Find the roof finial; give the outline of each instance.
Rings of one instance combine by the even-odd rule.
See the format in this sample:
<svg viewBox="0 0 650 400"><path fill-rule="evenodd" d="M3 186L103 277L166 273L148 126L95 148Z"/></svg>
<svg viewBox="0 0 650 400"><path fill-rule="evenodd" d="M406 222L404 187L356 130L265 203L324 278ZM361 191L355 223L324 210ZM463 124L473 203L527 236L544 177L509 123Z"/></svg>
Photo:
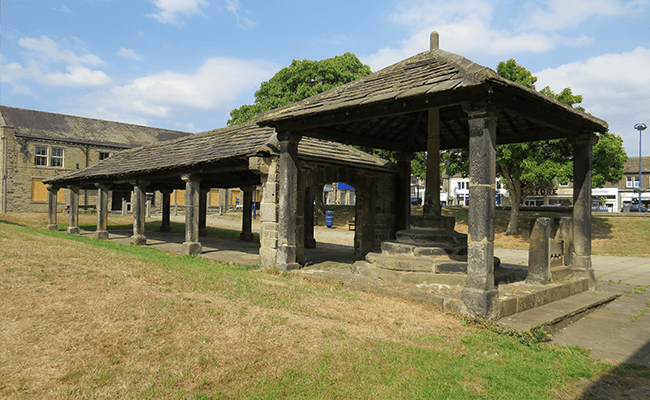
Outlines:
<svg viewBox="0 0 650 400"><path fill-rule="evenodd" d="M439 49L439 36L438 32L434 31L431 33L430 40L430 50L435 50Z"/></svg>

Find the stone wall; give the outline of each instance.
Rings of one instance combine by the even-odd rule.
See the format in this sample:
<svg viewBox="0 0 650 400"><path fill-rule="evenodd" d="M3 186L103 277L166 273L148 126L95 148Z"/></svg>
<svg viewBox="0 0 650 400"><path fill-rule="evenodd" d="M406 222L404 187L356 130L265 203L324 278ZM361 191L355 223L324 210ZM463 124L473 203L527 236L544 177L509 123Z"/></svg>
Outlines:
<svg viewBox="0 0 650 400"><path fill-rule="evenodd" d="M1 165L3 178L6 189L0 190L0 212L47 212L47 200L39 198L35 192L42 190L38 182L53 177L70 173L98 163L101 152L113 154L118 149L50 141L16 138L11 127L2 127L3 146L7 147L0 149L0 154L3 158ZM46 147L48 151L48 160L52 148L63 148L63 166L59 167L35 165L35 151L37 146ZM97 203L96 190L80 190L79 201L81 205ZM58 208L60 212L66 207L69 201L69 193L68 189L63 189L63 198L59 200Z"/></svg>
<svg viewBox="0 0 650 400"><path fill-rule="evenodd" d="M395 191L396 179L394 174L386 172L305 162L301 160L298 164L299 169L298 186L298 209L296 217L296 259L300 263L304 262L305 204L308 190L333 182L344 182L356 188L357 201L356 206L356 224L354 244L356 254L361 255L380 248L381 242L395 237ZM250 158L249 167L261 174L262 194L260 209L261 226L260 241L260 267L266 268L275 266L278 246L278 202L279 178L278 173L279 157L269 157L265 158Z"/></svg>

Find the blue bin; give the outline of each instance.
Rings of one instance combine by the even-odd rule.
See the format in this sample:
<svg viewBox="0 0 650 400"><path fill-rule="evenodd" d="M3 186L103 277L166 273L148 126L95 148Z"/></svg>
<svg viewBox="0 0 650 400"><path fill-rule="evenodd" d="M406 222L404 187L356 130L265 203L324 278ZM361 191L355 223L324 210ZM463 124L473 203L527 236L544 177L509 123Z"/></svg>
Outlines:
<svg viewBox="0 0 650 400"><path fill-rule="evenodd" d="M326 224L327 228L332 228L334 215L334 211L326 211Z"/></svg>

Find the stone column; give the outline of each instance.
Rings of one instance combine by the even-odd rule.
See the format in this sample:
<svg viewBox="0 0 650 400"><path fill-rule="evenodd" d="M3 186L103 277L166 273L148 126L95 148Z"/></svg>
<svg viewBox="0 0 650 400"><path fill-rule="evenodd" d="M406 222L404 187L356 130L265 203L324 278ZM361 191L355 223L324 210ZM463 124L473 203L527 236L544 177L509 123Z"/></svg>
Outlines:
<svg viewBox="0 0 650 400"><path fill-rule="evenodd" d="M57 213L58 209L57 204L57 196L59 188L51 185L46 185L48 196L48 221L47 230L58 230L57 217Z"/></svg>
<svg viewBox="0 0 650 400"><path fill-rule="evenodd" d="M276 133L280 144L279 175L278 234L278 246L276 260L276 267L281 271L291 270L299 268L299 264L296 261L296 244L297 240L296 233L297 224L298 184L297 150L301 137L286 131Z"/></svg>
<svg viewBox="0 0 650 400"><path fill-rule="evenodd" d="M202 249L201 243L199 241L199 208L200 186L200 178L197 176L189 174L181 175L181 179L186 182L185 197L185 241L182 245L182 254L201 254Z"/></svg>
<svg viewBox="0 0 650 400"><path fill-rule="evenodd" d="M573 237L574 253L572 256L573 268L574 272L590 279L590 286L595 285L595 277L591 261L591 200L592 178L592 147L597 143L597 136L589 134L573 140L574 155L573 162L573 172L574 176L573 191Z"/></svg>
<svg viewBox="0 0 650 400"><path fill-rule="evenodd" d="M470 184L469 191L470 195L468 241L468 259L466 287L462 293L462 298L469 312L482 317L492 319L498 317L498 291L494 285L494 221L495 199L496 151L496 124L497 116L488 112L484 109L468 111L469 120Z"/></svg>
<svg viewBox="0 0 650 400"><path fill-rule="evenodd" d="M162 222L160 232L171 232L170 219L170 214L171 210L170 205L170 197L173 190L171 189L162 189L160 191L162 195Z"/></svg>
<svg viewBox="0 0 650 400"><path fill-rule="evenodd" d="M304 244L305 248L316 248L316 242L314 236L314 204L316 193L316 189L312 187L313 188L308 188L305 192L304 224Z"/></svg>
<svg viewBox="0 0 650 400"><path fill-rule="evenodd" d="M430 109L428 113L428 128L427 151L427 167L425 193L423 208L423 214L441 216L440 195L440 123L439 108L434 109Z"/></svg>
<svg viewBox="0 0 650 400"><path fill-rule="evenodd" d="M200 188L199 205L199 236L208 236L207 225L207 196L211 188Z"/></svg>
<svg viewBox="0 0 650 400"><path fill-rule="evenodd" d="M109 186L104 184L94 184L98 188L97 199L98 202L97 207L97 217L98 215L97 229L94 235L94 238L99 239L109 239L109 234L107 230L108 202L108 190Z"/></svg>
<svg viewBox="0 0 650 400"><path fill-rule="evenodd" d="M134 220L133 225L133 235L131 238L131 242L138 246L146 245L146 237L144 233L145 229L146 198L146 187L149 182L141 181L134 181L130 183L134 186L133 207L133 216Z"/></svg>
<svg viewBox="0 0 650 400"><path fill-rule="evenodd" d="M252 242L254 237L252 230L252 215L253 195L254 187L250 186L240 187L240 189L243 193L243 203L242 230L240 234L240 240L248 242Z"/></svg>
<svg viewBox="0 0 650 400"><path fill-rule="evenodd" d="M395 153L394 157L397 161L398 173L397 179L398 179L396 191L396 204L397 208L396 213L396 231L410 229L410 193L411 171L411 162L414 157L413 153L404 153L401 152Z"/></svg>
<svg viewBox="0 0 650 400"><path fill-rule="evenodd" d="M68 234L79 234L80 230L78 226L78 221L79 211L78 213L79 205L79 187L73 186L69 186L70 197L69 204L69 225L67 229Z"/></svg>

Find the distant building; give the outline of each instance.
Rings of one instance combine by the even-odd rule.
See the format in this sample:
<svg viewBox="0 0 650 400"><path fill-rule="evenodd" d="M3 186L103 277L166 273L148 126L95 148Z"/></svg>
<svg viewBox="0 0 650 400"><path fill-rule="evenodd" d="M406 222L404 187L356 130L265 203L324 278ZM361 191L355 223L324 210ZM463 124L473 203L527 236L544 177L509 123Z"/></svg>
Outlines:
<svg viewBox="0 0 650 400"><path fill-rule="evenodd" d="M192 135L189 133L87 118L9 107L0 105L0 212L47 212L47 196L44 179L66 174L93 165L117 152L127 149ZM131 193L127 191L113 191L109 194L113 209L121 209L122 199L130 200ZM96 190L81 191L79 200L81 205L96 204ZM58 199L62 208L67 200L67 191L61 190Z"/></svg>

